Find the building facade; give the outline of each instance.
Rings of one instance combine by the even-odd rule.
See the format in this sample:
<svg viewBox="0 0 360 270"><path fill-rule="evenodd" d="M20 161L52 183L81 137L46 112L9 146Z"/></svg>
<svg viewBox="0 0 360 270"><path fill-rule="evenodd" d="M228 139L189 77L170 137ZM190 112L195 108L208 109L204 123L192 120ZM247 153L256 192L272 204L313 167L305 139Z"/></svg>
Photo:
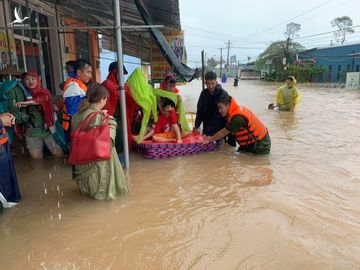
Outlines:
<svg viewBox="0 0 360 270"><path fill-rule="evenodd" d="M82 22L60 15L56 16L55 8L39 1L4 0L0 2L0 50L1 58L0 70L8 66L13 66L22 73L33 68L41 77L43 85L49 89L54 95L62 93L58 84L66 79L65 63L69 60L74 60L80 57L87 59L93 63L94 70L93 75L96 81L100 79L99 58L99 44L96 31L92 30L81 31L75 30L68 31L51 29L60 26L83 26ZM12 28L12 24L18 17L25 20L22 23L24 27L16 27Z"/></svg>
<svg viewBox="0 0 360 270"><path fill-rule="evenodd" d="M101 82L100 65L102 48L112 51L116 50L113 0L105 0L101 1L91 0L54 1L50 0L0 0L0 71L9 66L14 67L20 72L35 69L42 79L43 85L49 89L53 94L62 94L58 85L66 79L65 62L81 58L87 59L92 63L93 71L93 81ZM184 51L183 46L172 48L166 40L162 31L176 31L181 33L180 17L178 0L121 0L120 3L122 31L122 53L141 59L142 66L152 62L151 55L152 44L155 40L164 58L172 66L179 76L189 81L196 75L195 71L186 66L176 54L180 48ZM157 27L148 27L153 24ZM17 23L15 28L13 22Z"/></svg>
<svg viewBox="0 0 360 270"><path fill-rule="evenodd" d="M315 48L298 53L298 58L297 65L300 66L318 66L324 68L324 73L317 79L319 83L320 82L345 83L346 79L346 72L359 72L360 68L360 44L350 44L352 45L333 46L321 48Z"/></svg>

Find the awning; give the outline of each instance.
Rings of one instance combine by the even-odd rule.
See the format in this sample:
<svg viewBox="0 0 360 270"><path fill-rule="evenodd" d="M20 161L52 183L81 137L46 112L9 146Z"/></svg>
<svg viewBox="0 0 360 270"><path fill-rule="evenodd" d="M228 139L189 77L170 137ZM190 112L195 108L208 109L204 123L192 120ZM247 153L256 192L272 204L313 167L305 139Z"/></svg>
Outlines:
<svg viewBox="0 0 360 270"><path fill-rule="evenodd" d="M200 70L194 70L182 63L173 50L168 44L168 43L161 31L157 28L150 28L151 33L156 41L163 54L166 58L169 64L172 65L177 72L184 80L188 82L199 76ZM146 10L145 6L141 0L134 0L142 17L144 21L147 25L154 25L155 21L153 20L150 12Z"/></svg>

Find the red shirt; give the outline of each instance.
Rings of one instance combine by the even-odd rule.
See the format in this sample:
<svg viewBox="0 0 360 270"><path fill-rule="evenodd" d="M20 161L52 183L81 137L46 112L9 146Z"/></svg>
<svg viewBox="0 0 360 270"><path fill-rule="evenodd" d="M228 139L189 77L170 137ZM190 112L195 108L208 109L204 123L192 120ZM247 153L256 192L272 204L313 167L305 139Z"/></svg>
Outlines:
<svg viewBox="0 0 360 270"><path fill-rule="evenodd" d="M175 110L171 110L173 111L169 111L169 113L167 116L163 114L159 116L158 122L156 124L154 134L164 133L169 126L170 129L172 125L177 123L178 118L176 113Z"/></svg>

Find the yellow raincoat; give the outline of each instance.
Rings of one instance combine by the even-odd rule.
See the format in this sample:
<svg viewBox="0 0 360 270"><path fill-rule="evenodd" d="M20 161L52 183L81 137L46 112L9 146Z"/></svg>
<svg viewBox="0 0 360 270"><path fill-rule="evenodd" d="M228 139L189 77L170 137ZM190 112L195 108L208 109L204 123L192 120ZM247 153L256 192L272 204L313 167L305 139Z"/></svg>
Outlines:
<svg viewBox="0 0 360 270"><path fill-rule="evenodd" d="M281 111L294 111L296 106L300 103L301 99L301 95L299 91L295 86L297 81L294 77L292 77L293 79L289 88L287 84L286 84L280 87L277 92L276 99L276 103Z"/></svg>

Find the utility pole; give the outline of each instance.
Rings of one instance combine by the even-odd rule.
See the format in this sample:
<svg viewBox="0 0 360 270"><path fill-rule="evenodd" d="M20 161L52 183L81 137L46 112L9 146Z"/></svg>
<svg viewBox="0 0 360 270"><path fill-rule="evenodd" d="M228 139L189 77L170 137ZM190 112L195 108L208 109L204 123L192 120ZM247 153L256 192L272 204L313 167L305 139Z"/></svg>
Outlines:
<svg viewBox="0 0 360 270"><path fill-rule="evenodd" d="M286 61L284 69L286 70L288 69L289 55L289 49L290 37L288 37L286 41L285 51L285 55Z"/></svg>
<svg viewBox="0 0 360 270"><path fill-rule="evenodd" d="M204 52L204 58L205 68L207 65L207 55L205 51Z"/></svg>
<svg viewBox="0 0 360 270"><path fill-rule="evenodd" d="M124 83L125 83L124 79L123 60L122 40L121 23L120 0L114 0L113 2L115 18L115 23L116 27L115 31L116 37L117 59L118 65L118 78L120 95L120 99L121 119L122 130L123 146L124 156L125 162L125 169L129 172L130 165L129 156L128 135L127 130L126 109L125 88Z"/></svg>
<svg viewBox="0 0 360 270"><path fill-rule="evenodd" d="M203 49L201 52L202 71L202 88L204 91L205 87L205 53Z"/></svg>
<svg viewBox="0 0 360 270"><path fill-rule="evenodd" d="M222 49L224 48L217 48L220 49L220 73L219 77L221 77L222 73L222 61L223 63L222 54Z"/></svg>
<svg viewBox="0 0 360 270"><path fill-rule="evenodd" d="M227 70L229 70L230 63L229 59L230 61L230 53L229 55L230 49L230 40L228 40L227 47Z"/></svg>

